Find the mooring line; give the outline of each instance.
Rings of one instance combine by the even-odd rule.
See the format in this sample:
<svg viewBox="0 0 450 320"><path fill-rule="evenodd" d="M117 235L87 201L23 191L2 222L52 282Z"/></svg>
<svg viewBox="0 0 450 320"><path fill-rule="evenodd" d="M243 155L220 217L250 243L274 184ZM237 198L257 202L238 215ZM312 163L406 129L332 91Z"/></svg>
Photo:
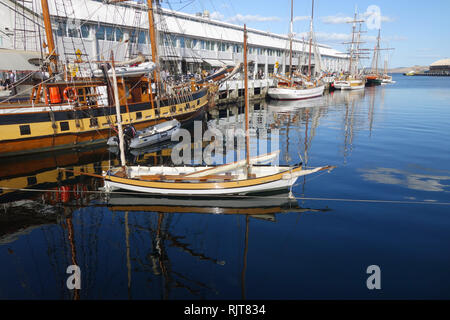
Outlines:
<svg viewBox="0 0 450 320"><path fill-rule="evenodd" d="M436 205L450 206L450 202L439 202L431 200L427 201L419 201L397 200L364 199L336 198L305 197L293 197L292 200L326 201L343 202L377 203L390 204L406 204L413 205L417 204ZM286 195L285 197L265 195L214 195L214 197L218 199L223 198L259 198L284 199L290 199ZM20 191L29 192L51 192L60 193L64 192L75 193L80 192L75 190L70 190L64 191L52 189L36 189L18 188L2 187L0 186L1 189L8 190ZM100 194L108 195L109 194L116 194L141 196L143 197L147 194L132 192L125 192L117 191L107 192L100 190L97 191L94 190L90 191L83 191L83 193ZM168 196L166 195L152 195L155 196ZM192 198L196 198L195 194Z"/></svg>

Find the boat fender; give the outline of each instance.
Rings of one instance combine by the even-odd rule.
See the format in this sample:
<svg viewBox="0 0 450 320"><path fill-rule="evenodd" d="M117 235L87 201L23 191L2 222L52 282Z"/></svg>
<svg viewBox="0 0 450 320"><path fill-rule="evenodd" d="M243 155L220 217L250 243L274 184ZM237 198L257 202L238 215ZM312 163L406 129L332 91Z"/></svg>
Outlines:
<svg viewBox="0 0 450 320"><path fill-rule="evenodd" d="M68 102L72 102L76 100L77 98L76 90L71 87L66 87L63 92L64 99L68 101Z"/></svg>
<svg viewBox="0 0 450 320"><path fill-rule="evenodd" d="M70 200L70 187L68 186L64 186L60 187L60 196L61 202L66 203Z"/></svg>

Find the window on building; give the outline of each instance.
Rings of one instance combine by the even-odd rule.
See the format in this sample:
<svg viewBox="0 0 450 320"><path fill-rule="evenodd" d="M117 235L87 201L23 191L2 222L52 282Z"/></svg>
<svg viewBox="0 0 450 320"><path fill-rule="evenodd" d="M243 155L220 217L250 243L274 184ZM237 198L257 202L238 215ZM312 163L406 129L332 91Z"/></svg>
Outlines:
<svg viewBox="0 0 450 320"><path fill-rule="evenodd" d="M137 37L137 30L133 29L134 30L130 30L129 34L130 36L129 41L132 43L136 43Z"/></svg>
<svg viewBox="0 0 450 320"><path fill-rule="evenodd" d="M146 36L146 32L142 31L140 31L139 34L138 39L138 43L141 44L145 44L147 43L146 38L147 38Z"/></svg>
<svg viewBox="0 0 450 320"><path fill-rule="evenodd" d="M68 29L68 37L79 37L79 32L78 25L74 23L69 23L68 26L67 31Z"/></svg>
<svg viewBox="0 0 450 320"><path fill-rule="evenodd" d="M188 38L186 38L185 41L185 47L188 48L193 48L194 46L194 42L195 40Z"/></svg>
<svg viewBox="0 0 450 320"><path fill-rule="evenodd" d="M234 45L233 48L233 52L235 53L239 53L243 51L242 48L242 46L240 45Z"/></svg>
<svg viewBox="0 0 450 320"><path fill-rule="evenodd" d="M58 24L57 35L61 37L64 36L64 37L67 36L66 28L67 26L66 27L66 22L60 21L58 21Z"/></svg>
<svg viewBox="0 0 450 320"><path fill-rule="evenodd" d="M204 40L200 40L200 48L201 50L205 50L206 46L206 45Z"/></svg>
<svg viewBox="0 0 450 320"><path fill-rule="evenodd" d="M119 42L123 41L123 32L120 28L116 28L115 31L116 41L121 41Z"/></svg>
<svg viewBox="0 0 450 320"><path fill-rule="evenodd" d="M110 41L114 41L115 39L114 29L111 27L107 27L105 28L106 34L106 40Z"/></svg>
<svg viewBox="0 0 450 320"><path fill-rule="evenodd" d="M179 37L178 40L179 46L180 48L184 48L185 46L185 38L183 37Z"/></svg>
<svg viewBox="0 0 450 320"><path fill-rule="evenodd" d="M100 25L101 26L97 26L96 33L96 38L99 40L105 40L105 27Z"/></svg>
<svg viewBox="0 0 450 320"><path fill-rule="evenodd" d="M229 44L224 42L220 42L222 43L219 43L219 51L225 52L229 50Z"/></svg>
<svg viewBox="0 0 450 320"><path fill-rule="evenodd" d="M170 34L165 34L161 37L159 37L160 45L162 45L170 47L176 47L176 37Z"/></svg>
<svg viewBox="0 0 450 320"><path fill-rule="evenodd" d="M84 23L81 27L81 33L83 38L87 38L89 37L90 29L89 25L85 24Z"/></svg>

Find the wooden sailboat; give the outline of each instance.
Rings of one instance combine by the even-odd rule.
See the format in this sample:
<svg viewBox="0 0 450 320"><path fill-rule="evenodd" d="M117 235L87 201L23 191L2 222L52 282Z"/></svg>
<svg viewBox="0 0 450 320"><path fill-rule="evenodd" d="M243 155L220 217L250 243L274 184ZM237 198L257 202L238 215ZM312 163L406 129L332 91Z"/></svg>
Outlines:
<svg viewBox="0 0 450 320"><path fill-rule="evenodd" d="M315 80L312 78L311 61L313 38L313 24L314 4L314 0L312 2L312 12L310 24L309 55L308 76L305 76L300 73L297 73L297 79L294 78L295 75L292 68L292 50L293 28L293 0L291 0L291 11L290 32L289 36L290 42L290 62L289 77L285 77L277 75L277 86L273 88L268 88L268 94L272 99L281 100L298 100L316 97L323 95L325 87L320 78ZM316 50L314 57L316 62L315 69L318 67L317 64L318 59L317 55L318 51ZM318 73L316 69L314 73Z"/></svg>
<svg viewBox="0 0 450 320"><path fill-rule="evenodd" d="M359 47L360 41L361 27L361 23L365 21L357 19L357 12L355 12L354 20L349 23L353 23L352 32L352 40L350 43L350 49L349 53L350 57L349 62L349 68L348 73L338 78L333 82L333 86L335 89L346 90L360 90L365 88L365 79L359 74L358 69L360 51ZM356 24L359 23L359 31L356 37Z"/></svg>
<svg viewBox="0 0 450 320"><path fill-rule="evenodd" d="M148 0L149 28L153 61L145 62L142 56L117 65L118 96L121 111L117 117L113 100L112 85L109 79L111 70L107 70L108 61L100 62L100 75L91 70L91 77L80 76L76 73L71 72L59 61L52 30L52 24L47 0L41 0L46 36L47 55L43 68L49 74L49 79L36 84L27 102L12 102L13 98L4 100L0 104L0 157L16 156L16 155L58 150L103 143L110 137L111 127L116 126L119 116L124 124L131 124L138 130L169 120L174 119L186 124L204 116L205 107L213 97L214 85L207 82L201 83L191 82L178 84L169 91L160 85L159 66L155 36L156 32L153 17L153 0ZM72 65L80 66L93 64L83 60L84 53L79 51ZM139 64L131 68L130 64ZM226 69L231 72L232 67ZM113 3L123 2L118 0Z"/></svg>
<svg viewBox="0 0 450 320"><path fill-rule="evenodd" d="M380 51L385 50L392 50L392 48L381 48L380 45L380 39L381 29L378 30L377 42L375 47L374 50L371 73L366 76L366 86L377 86L382 84L383 80L383 76L380 72L380 70L378 66L380 58Z"/></svg>
<svg viewBox="0 0 450 320"><path fill-rule="evenodd" d="M388 69L388 62L386 57L384 64L384 72L382 78L382 84L393 84L397 82L395 81L393 81L392 76L388 74L387 67Z"/></svg>
<svg viewBox="0 0 450 320"><path fill-rule="evenodd" d="M160 166L156 167L126 166L124 153L121 146L121 167L112 168L103 173L105 191L110 192L117 189L160 195L179 196L241 195L292 188L298 177L333 168L328 166L305 170L300 165L292 166L278 166L258 165L263 161L271 160L276 155L274 153L257 157L250 158L249 135L247 66L247 30L244 24L244 59L245 105L246 159L232 163L218 166L201 166L197 167L189 166L170 167ZM120 118L118 124L120 133L121 124ZM114 90L117 95L117 88L115 84ZM123 135L119 135L119 139L123 140Z"/></svg>

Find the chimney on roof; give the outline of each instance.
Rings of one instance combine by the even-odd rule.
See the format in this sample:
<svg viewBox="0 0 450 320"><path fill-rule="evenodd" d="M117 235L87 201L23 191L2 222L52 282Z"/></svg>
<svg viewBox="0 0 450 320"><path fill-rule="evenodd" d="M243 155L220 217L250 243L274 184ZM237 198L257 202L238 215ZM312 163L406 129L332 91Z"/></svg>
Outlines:
<svg viewBox="0 0 450 320"><path fill-rule="evenodd" d="M208 10L204 10L203 14L203 18L205 18L209 19L210 18L210 14Z"/></svg>

